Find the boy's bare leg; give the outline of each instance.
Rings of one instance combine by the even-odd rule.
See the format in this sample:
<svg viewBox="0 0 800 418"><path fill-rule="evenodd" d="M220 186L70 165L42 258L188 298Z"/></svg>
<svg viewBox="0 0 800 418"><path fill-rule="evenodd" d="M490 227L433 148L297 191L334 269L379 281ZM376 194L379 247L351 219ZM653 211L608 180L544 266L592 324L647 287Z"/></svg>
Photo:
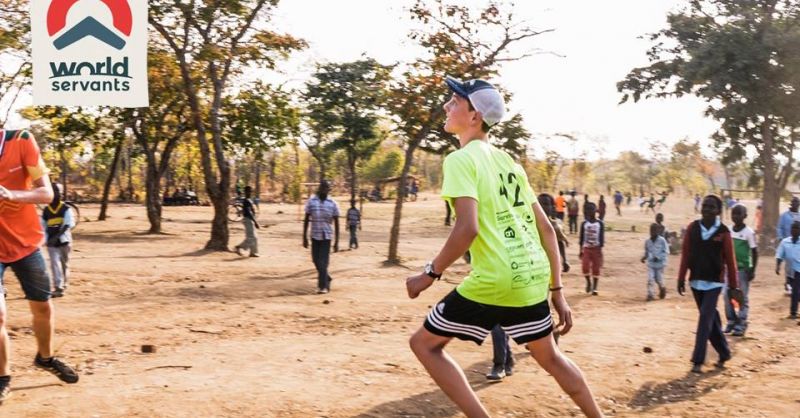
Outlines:
<svg viewBox="0 0 800 418"><path fill-rule="evenodd" d="M10 340L7 332L6 325L7 313L5 300L0 294L0 376L5 376L10 375L9 355L10 353ZM2 287L0 284L0 291L2 291Z"/></svg>
<svg viewBox="0 0 800 418"><path fill-rule="evenodd" d="M48 358L52 356L51 344L54 334L54 311L51 301L39 302L41 301L28 301L33 315L33 330L37 342L38 354L44 358Z"/></svg>
<svg viewBox="0 0 800 418"><path fill-rule="evenodd" d="M410 339L409 343L412 350L436 383L455 404L470 418L488 418L489 414L483 406L470 386L466 377L459 365L443 349L452 338L435 335L421 327Z"/></svg>
<svg viewBox="0 0 800 418"><path fill-rule="evenodd" d="M553 376L560 386L573 400L586 416L594 418L603 416L580 369L573 362L563 355L555 344L552 334L544 338L528 343L527 348L540 366L547 372Z"/></svg>

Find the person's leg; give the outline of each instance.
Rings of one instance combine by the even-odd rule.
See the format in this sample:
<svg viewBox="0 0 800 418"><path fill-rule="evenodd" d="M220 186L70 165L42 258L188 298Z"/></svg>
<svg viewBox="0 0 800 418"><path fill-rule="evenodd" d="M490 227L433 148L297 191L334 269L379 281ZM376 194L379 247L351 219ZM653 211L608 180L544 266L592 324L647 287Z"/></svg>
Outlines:
<svg viewBox="0 0 800 418"><path fill-rule="evenodd" d="M590 269L590 256L588 252L589 251L588 247L583 249L583 254L581 258L581 264L582 272L585 278L586 284L586 290L585 288L586 293L590 293L592 288L591 286Z"/></svg>
<svg viewBox="0 0 800 418"><path fill-rule="evenodd" d="M796 273L791 283L792 289L790 307L790 313L796 316L798 312L798 304L800 301L800 273Z"/></svg>
<svg viewBox="0 0 800 418"><path fill-rule="evenodd" d="M592 292L595 296L598 291L598 285L600 277L601 267L602 269L603 261L602 248L598 247L593 249L591 254L592 260L592 266L593 284Z"/></svg>
<svg viewBox="0 0 800 418"><path fill-rule="evenodd" d="M663 300L666 296L666 287L664 281L664 266L659 268L655 269L655 280L659 288L659 298Z"/></svg>
<svg viewBox="0 0 800 418"><path fill-rule="evenodd" d="M447 354L444 349L451 339L451 337L438 336L422 327L413 334L409 342L411 349L433 379L442 390L459 408L467 416L471 418L489 417L488 411L484 408L477 396L470 386L464 373L452 357Z"/></svg>
<svg viewBox="0 0 800 418"><path fill-rule="evenodd" d="M244 219L245 232L246 236L245 241L243 248L250 251L250 255L258 253L254 222L250 219Z"/></svg>
<svg viewBox="0 0 800 418"><path fill-rule="evenodd" d="M51 301L36 301L30 300L29 303L31 311L33 315L33 329L37 343L38 355L43 358L48 358L52 357L52 342L54 334L54 325L55 320L54 309Z"/></svg>
<svg viewBox="0 0 800 418"><path fill-rule="evenodd" d="M745 331L748 325L749 303L749 292L750 282L748 279L748 273L745 271L739 271L739 276L738 276L740 285L743 295L743 299L738 312L738 322L736 328L740 333Z"/></svg>
<svg viewBox="0 0 800 418"><path fill-rule="evenodd" d="M705 301L705 296L706 291L699 291L692 288L691 290L698 308L699 314L696 332L695 344L692 356L692 362L696 365L702 365L705 361L708 339L713 320L713 313L707 311L708 305Z"/></svg>
<svg viewBox="0 0 800 418"><path fill-rule="evenodd" d="M725 329L725 333L728 333L732 331L738 322L738 317L733 305L732 299L727 289L723 290L723 298L725 309L725 314L727 321Z"/></svg>
<svg viewBox="0 0 800 418"><path fill-rule="evenodd" d="M61 247L60 246L62 264L63 284L63 288L66 289L69 285L70 272L69 265L69 260L71 252L72 246L70 245L65 245Z"/></svg>
<svg viewBox="0 0 800 418"><path fill-rule="evenodd" d="M712 307L707 309L713 310L713 320L711 323L711 327L709 337L710 342L719 355L720 361L724 362L731 358L731 351L728 344L721 325L721 318L716 308L721 289L714 290L710 290L706 296L707 302Z"/></svg>
<svg viewBox="0 0 800 418"><path fill-rule="evenodd" d="M6 321L7 323L7 307L5 302L5 298L0 298L0 376L10 376L10 339L7 332Z"/></svg>
<svg viewBox="0 0 800 418"><path fill-rule="evenodd" d="M647 300L649 301L655 299L655 294L654 289L656 281L656 269L648 266L648 271L647 294Z"/></svg>
<svg viewBox="0 0 800 418"><path fill-rule="evenodd" d="M54 247L46 246L47 252L49 257L50 265L50 270L52 275L53 281L53 289L62 289L64 285L63 271L62 267L61 254L58 247Z"/></svg>
<svg viewBox="0 0 800 418"><path fill-rule="evenodd" d="M321 241L312 239L311 247L312 255L312 259L316 270L318 274L318 289L324 289L323 271L320 263L321 257L320 253L321 251Z"/></svg>
<svg viewBox="0 0 800 418"><path fill-rule="evenodd" d="M559 351L551 334L543 338L527 343L527 347L533 357L541 367L555 379L564 392L570 396L575 403L587 417L601 417L602 413L594 399L586 380L577 365Z"/></svg>
<svg viewBox="0 0 800 418"><path fill-rule="evenodd" d="M320 257L320 270L321 268L320 276L322 279L323 288L329 290L330 290L330 277L328 271L330 255L331 244L331 240L321 240Z"/></svg>
<svg viewBox="0 0 800 418"><path fill-rule="evenodd" d="M508 344L507 335L499 324L492 329L491 334L493 350L493 364L496 366L503 367L506 362L506 354L509 349Z"/></svg>

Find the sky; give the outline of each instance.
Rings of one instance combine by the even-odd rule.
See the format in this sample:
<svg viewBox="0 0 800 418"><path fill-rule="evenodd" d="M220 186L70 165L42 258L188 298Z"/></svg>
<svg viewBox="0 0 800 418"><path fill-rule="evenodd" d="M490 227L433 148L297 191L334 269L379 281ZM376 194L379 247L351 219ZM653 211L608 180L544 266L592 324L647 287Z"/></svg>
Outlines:
<svg viewBox="0 0 800 418"><path fill-rule="evenodd" d="M556 29L551 33L537 36L530 46L559 54L544 54L504 65L498 78L493 81L503 85L515 95L509 106L510 114L521 113L527 129L539 137L547 136L552 139L531 143L533 152L550 146L570 158L590 148L589 157L613 157L622 151L633 150L648 154L648 141L661 141L669 144L685 138L706 143L719 124L703 116L704 102L696 98L656 99L618 105L621 97L615 86L632 68L647 65L646 53L650 43L638 37L666 27L666 14L686 2L671 0L539 0L519 1L515 8L518 16L536 29ZM304 80L313 69L313 63L358 60L363 53L385 63L412 60L419 49L407 37L411 24L404 9L411 0L283 0L274 21L278 28L306 40L310 47L284 66L286 80ZM593 140L594 145L582 142L573 146L565 140L551 137L556 133L570 133ZM457 4L481 6L487 2L475 0L461 1Z"/></svg>
<svg viewBox="0 0 800 418"><path fill-rule="evenodd" d="M703 116L704 102L697 98L657 99L619 105L620 97L615 85L634 67L647 65L646 53L650 43L638 37L665 28L667 13L686 2L674 0L538 0L519 1L515 8L517 16L538 30L551 29L555 31L535 37L527 46L555 53L537 55L518 62L506 63L501 69L500 76L492 81L502 85L515 96L508 105L510 114L520 113L528 130L535 135L529 149L536 155L548 148L554 149L571 159L586 150L589 158L614 157L621 151L634 150L649 155L649 141L659 141L669 144L685 138L707 144L718 123ZM420 48L406 37L412 25L406 9L414 0L281 0L272 22L275 28L306 40L310 46L281 65L281 72L268 74L261 72L249 76L299 87L307 80L318 62L342 62L356 60L366 55L386 64L411 61L420 55ZM568 133L587 139L574 144L553 134ZM459 0L457 4L480 6L487 3L483 0ZM19 106L30 105L30 98L21 98ZM151 28L149 36L159 36ZM11 122L24 123L18 117Z"/></svg>

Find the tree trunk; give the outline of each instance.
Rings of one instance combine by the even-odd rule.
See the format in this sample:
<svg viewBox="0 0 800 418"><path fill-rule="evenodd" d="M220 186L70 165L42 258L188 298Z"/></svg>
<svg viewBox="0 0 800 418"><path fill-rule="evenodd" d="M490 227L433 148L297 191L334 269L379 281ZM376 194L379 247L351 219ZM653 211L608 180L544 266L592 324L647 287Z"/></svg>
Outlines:
<svg viewBox="0 0 800 418"><path fill-rule="evenodd" d="M68 165L64 150L62 145L60 150L61 166L61 180L63 195L63 200L70 200L68 197L68 184L67 180L68 172Z"/></svg>
<svg viewBox="0 0 800 418"><path fill-rule="evenodd" d="M400 228L400 224L402 216L402 209L404 201L404 194L406 181L413 161L413 155L419 142L415 141L408 145L405 155L405 160L398 185L394 215L390 235L389 252L388 257L386 262L390 264L400 264L400 259L398 255L398 248Z"/></svg>
<svg viewBox="0 0 800 418"><path fill-rule="evenodd" d="M160 184L161 176L157 168L154 160L156 156L148 156L146 178L146 208L148 219L150 225L149 234L158 234L162 232L161 226L162 214L162 203L160 191Z"/></svg>
<svg viewBox="0 0 800 418"><path fill-rule="evenodd" d="M351 176L350 177L350 182L351 198L350 200L351 204L355 202L356 196L357 191L356 190L357 185L356 170L356 158L351 151L348 155L348 163L350 171Z"/></svg>
<svg viewBox="0 0 800 418"><path fill-rule="evenodd" d="M779 203L781 190L776 179L776 163L773 156L774 150L774 144L771 129L767 122L762 125L763 152L760 157L763 163L764 185L764 190L762 200L762 226L759 238L759 253L763 255L769 255L774 254L775 246L776 231L773 225L777 225L779 214Z"/></svg>
<svg viewBox="0 0 800 418"><path fill-rule="evenodd" d="M124 134L119 134L120 137L115 147L114 156L109 172L105 182L101 202L100 212L98 217L98 221L104 221L107 217L107 210L111 185L117 174L117 167L118 167L124 140Z"/></svg>
<svg viewBox="0 0 800 418"><path fill-rule="evenodd" d="M255 178L255 192L254 197L257 206L260 202L261 190L261 163L259 157L255 162L254 176Z"/></svg>

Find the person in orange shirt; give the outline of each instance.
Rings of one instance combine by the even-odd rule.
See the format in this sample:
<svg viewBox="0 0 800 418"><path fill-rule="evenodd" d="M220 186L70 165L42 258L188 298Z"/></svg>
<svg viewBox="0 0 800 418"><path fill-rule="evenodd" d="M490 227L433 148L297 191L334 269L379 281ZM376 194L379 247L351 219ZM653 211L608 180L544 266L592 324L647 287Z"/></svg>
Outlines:
<svg viewBox="0 0 800 418"><path fill-rule="evenodd" d="M762 225L762 206L760 202L759 202L756 209L754 217L754 230L758 235L761 231Z"/></svg>
<svg viewBox="0 0 800 418"><path fill-rule="evenodd" d="M563 191L559 191L559 195L555 199L555 212L556 218L563 222L565 214L566 208L566 200L563 195L564 195Z"/></svg>
<svg viewBox="0 0 800 418"><path fill-rule="evenodd" d="M24 130L0 130L0 279L6 268L10 268L18 278L33 315L33 329L37 344L37 351L34 361L35 365L54 374L66 383L77 383L78 376L71 367L53 356L52 343L54 335L54 312L51 300L51 285L40 246L45 236L34 204L48 204L53 198L52 187L37 144L32 134ZM0 298L0 404L11 395L10 387L9 339L6 327L7 319L5 299Z"/></svg>

